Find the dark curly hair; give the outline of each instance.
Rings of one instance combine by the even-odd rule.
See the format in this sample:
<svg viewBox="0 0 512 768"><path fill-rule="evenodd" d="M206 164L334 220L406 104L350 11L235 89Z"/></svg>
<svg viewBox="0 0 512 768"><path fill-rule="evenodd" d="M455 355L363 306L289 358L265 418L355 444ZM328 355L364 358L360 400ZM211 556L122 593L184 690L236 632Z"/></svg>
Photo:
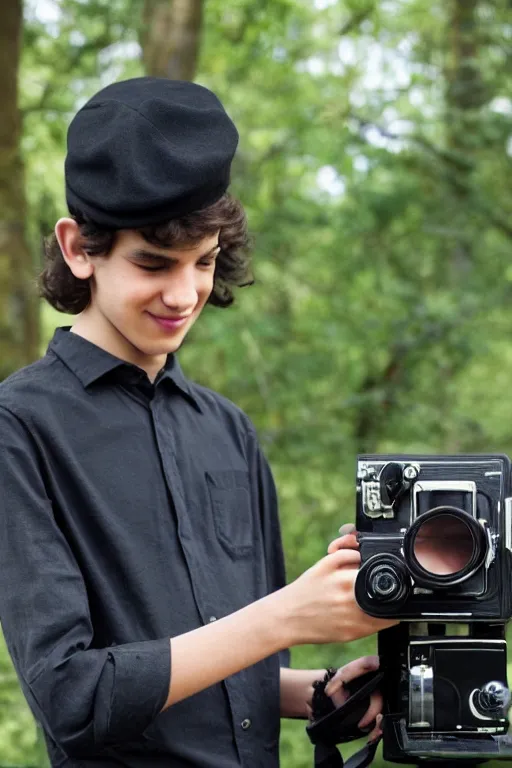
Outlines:
<svg viewBox="0 0 512 768"><path fill-rule="evenodd" d="M252 284L253 280L250 270L250 243L245 212L240 202L226 193L219 201L204 209L171 221L136 229L147 242L160 247L171 248L198 244L202 239L219 231L219 244L221 249L216 262L213 290L208 301L217 307L226 307L234 303L233 287L241 287ZM89 281L76 278L66 263L54 233L45 243L45 266L39 278L40 295L59 311L74 314L82 312L89 304L91 297ZM73 211L71 215L79 226L84 251L90 256L107 256L115 244L116 230L100 227L81 212Z"/></svg>

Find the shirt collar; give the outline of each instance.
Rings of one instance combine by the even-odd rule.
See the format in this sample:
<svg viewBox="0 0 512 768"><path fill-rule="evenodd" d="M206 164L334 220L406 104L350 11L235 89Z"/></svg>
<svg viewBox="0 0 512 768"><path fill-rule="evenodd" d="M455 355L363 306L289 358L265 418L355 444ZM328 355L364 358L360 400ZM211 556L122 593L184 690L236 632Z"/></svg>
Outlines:
<svg viewBox="0 0 512 768"><path fill-rule="evenodd" d="M123 366L137 367L115 356L82 337L70 331L70 326L56 329L48 349L60 358L63 362L77 377L85 388L89 387L105 375ZM191 384L184 375L178 361L174 355L170 354L167 358L164 368L157 378L157 384L164 380L170 381L184 394L192 401L197 410L201 411L200 404Z"/></svg>
<svg viewBox="0 0 512 768"><path fill-rule="evenodd" d="M162 371L157 378L157 384L165 380L170 381L184 394L188 397L199 412L203 412L201 406L192 384L184 375L178 360L175 355L170 354Z"/></svg>

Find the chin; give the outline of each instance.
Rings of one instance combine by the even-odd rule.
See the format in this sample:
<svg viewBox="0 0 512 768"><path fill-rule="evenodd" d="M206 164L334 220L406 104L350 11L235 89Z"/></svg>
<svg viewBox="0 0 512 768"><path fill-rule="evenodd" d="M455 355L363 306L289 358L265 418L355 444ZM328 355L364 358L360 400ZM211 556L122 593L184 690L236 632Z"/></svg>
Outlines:
<svg viewBox="0 0 512 768"><path fill-rule="evenodd" d="M163 355L167 355L176 352L180 348L185 338L181 336L175 339L174 338L155 346L150 350L146 350L146 354L153 356Z"/></svg>

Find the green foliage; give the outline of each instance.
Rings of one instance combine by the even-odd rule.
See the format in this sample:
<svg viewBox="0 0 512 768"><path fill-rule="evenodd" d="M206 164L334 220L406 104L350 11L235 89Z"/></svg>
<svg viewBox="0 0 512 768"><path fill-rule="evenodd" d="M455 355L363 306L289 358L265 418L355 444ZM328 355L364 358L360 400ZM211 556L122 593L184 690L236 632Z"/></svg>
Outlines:
<svg viewBox="0 0 512 768"><path fill-rule="evenodd" d="M0 648L0 763L32 764L42 768L47 765L46 753L39 734L36 730L32 717L19 691L16 676L3 644Z"/></svg>
<svg viewBox="0 0 512 768"><path fill-rule="evenodd" d="M208 308L180 355L188 375L234 399L254 420L275 473L281 501L283 531L290 580L323 555L340 524L354 519L354 460L359 451L441 452L502 451L512 454L509 384L512 377L512 312L510 141L511 94L508 0L479 1L472 25L457 27L457 2L379 0L209 0L205 5L204 37L198 79L219 93L240 129L241 143L234 170L233 189L246 206L255 240L255 287L241 291L233 308L225 312ZM21 76L31 233L35 249L64 210L62 165L66 124L74 109L100 85L110 80L142 73L136 49L141 0L60 0L60 18L53 23L36 17L34 0L27 3L24 58ZM4 651L0 704L0 756L5 761L42 765L29 715L20 700ZM344 647L295 648L294 665L312 667L337 664L373 649L374 639ZM311 753L300 722L283 724L282 768L311 766ZM66 321L45 310L45 341L55 325Z"/></svg>

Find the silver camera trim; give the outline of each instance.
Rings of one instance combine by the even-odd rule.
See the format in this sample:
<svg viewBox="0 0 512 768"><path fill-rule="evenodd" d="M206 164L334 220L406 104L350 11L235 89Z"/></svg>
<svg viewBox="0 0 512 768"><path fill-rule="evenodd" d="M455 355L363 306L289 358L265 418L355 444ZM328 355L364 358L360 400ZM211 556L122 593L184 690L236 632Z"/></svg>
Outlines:
<svg viewBox="0 0 512 768"><path fill-rule="evenodd" d="M504 519L505 533L505 547L510 551L512 551L512 497L507 497L504 499L505 521Z"/></svg>
<svg viewBox="0 0 512 768"><path fill-rule="evenodd" d="M409 668L409 717L408 728L434 728L434 677L433 666L424 663Z"/></svg>
<svg viewBox="0 0 512 768"><path fill-rule="evenodd" d="M390 462L380 462L378 467L376 463L371 464L367 462L359 461L357 468L357 480L361 481L362 506L364 514L371 519L383 518L391 519L395 517L394 504L387 505L383 503L381 495L380 475L383 470ZM420 465L416 463L406 462L398 462L404 465L404 476L410 483L414 482L420 471Z"/></svg>
<svg viewBox="0 0 512 768"><path fill-rule="evenodd" d="M393 505L387 505L383 504L380 493L380 483L377 481L366 481L362 480L361 485L363 509L366 516L373 519L381 517L386 518L393 518L394 514Z"/></svg>
<svg viewBox="0 0 512 768"><path fill-rule="evenodd" d="M418 496L420 492L439 491L462 491L472 494L472 516L477 520L477 486L475 481L447 481L439 480L431 481L418 480L414 483L413 490L412 506L411 513L410 524L412 524L418 516Z"/></svg>

